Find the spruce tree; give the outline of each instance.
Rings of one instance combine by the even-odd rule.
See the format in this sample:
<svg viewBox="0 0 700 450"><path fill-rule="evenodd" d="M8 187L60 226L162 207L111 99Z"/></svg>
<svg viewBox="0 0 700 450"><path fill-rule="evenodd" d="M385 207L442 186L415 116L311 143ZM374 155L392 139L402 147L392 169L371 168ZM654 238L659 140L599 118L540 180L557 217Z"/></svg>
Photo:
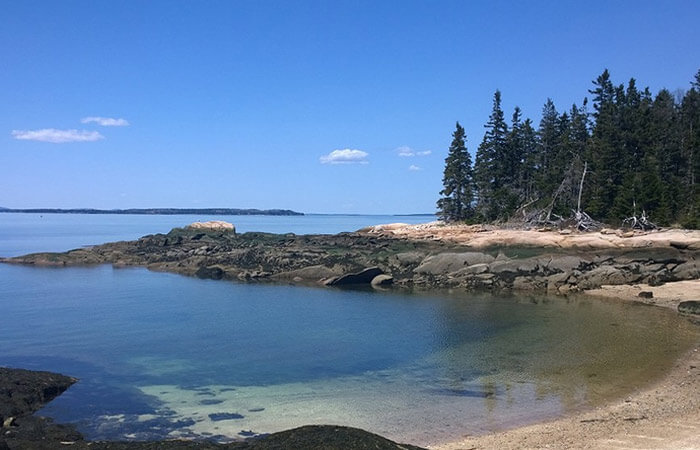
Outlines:
<svg viewBox="0 0 700 450"><path fill-rule="evenodd" d="M471 220L474 215L472 203L473 199L473 181L471 159L466 147L466 137L464 128L457 121L453 137L445 163L443 182L444 189L440 192L442 197L437 201L438 215L441 219L450 222Z"/></svg>
<svg viewBox="0 0 700 450"><path fill-rule="evenodd" d="M617 193L617 188L621 183L622 172L620 167L618 105L620 99L620 95L624 96L624 89L615 88L611 82L609 73L607 69L594 81L595 89L588 91L593 94L594 116L595 122L586 160L590 162L590 188L586 192L586 198L585 202L587 211L592 217L602 221L609 221L610 217L609 213Z"/></svg>
<svg viewBox="0 0 700 450"><path fill-rule="evenodd" d="M686 204L677 214L678 221L684 226L692 228L700 228L700 189L697 185L700 181L700 69L696 74L690 90L686 93L682 101L680 112L679 136L682 155L685 166L683 181L685 196L682 201Z"/></svg>
<svg viewBox="0 0 700 450"><path fill-rule="evenodd" d="M477 190L477 213L481 220L492 221L501 218L505 218L506 214L503 203L503 187L508 176L505 172L506 168L504 161L508 159L507 139L508 129L501 106L501 93L497 90L494 95L492 112L485 127L487 131L477 151L474 174Z"/></svg>

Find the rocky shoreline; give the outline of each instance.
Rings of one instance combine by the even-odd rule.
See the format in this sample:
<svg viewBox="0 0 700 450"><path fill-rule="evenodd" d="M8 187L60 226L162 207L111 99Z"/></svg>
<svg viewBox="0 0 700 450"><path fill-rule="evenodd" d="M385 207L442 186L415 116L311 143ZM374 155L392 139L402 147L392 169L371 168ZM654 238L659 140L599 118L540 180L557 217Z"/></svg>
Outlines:
<svg viewBox="0 0 700 450"><path fill-rule="evenodd" d="M472 238L454 239L450 227L434 228L426 236L424 228L414 228L421 233L405 233L407 227L385 226L334 235L309 235L250 233L238 234L233 230L199 228L176 228L165 234L147 235L135 241L110 243L61 253L40 253L0 260L0 262L46 266L66 266L112 264L116 267L143 266L152 270L173 272L202 278L281 282L296 284L399 286L421 288L444 288L533 291L560 294L600 288L605 285L628 285L640 283L655 286L668 282L700 279L700 232L690 232L683 241L673 234L664 237L662 233L646 236L642 246L632 238L628 245L603 245L592 235L565 236L553 231L535 234L543 243L520 231L512 238L512 230L491 230L492 240L487 240L482 232L471 232ZM576 239L589 244L560 245L567 241L576 243Z"/></svg>

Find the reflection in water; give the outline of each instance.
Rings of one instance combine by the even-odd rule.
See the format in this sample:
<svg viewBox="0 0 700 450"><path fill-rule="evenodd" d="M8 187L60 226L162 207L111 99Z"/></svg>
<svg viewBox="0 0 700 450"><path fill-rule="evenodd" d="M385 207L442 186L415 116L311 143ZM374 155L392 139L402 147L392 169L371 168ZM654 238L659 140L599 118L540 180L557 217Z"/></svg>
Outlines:
<svg viewBox="0 0 700 450"><path fill-rule="evenodd" d="M624 395L667 369L676 356L698 340L698 330L673 314L662 310L582 298L515 297L445 292L411 294L395 290L385 293L265 286L201 280L137 269L77 268L56 270L0 265L1 305L0 364L63 372L82 380L43 411L61 421L73 422L91 439L153 439L179 437L215 437L222 440L275 431L311 423L339 423L363 428L400 440L425 444L541 419Z"/></svg>
<svg viewBox="0 0 700 450"><path fill-rule="evenodd" d="M698 339L698 330L668 311L637 304L632 304L574 296L568 298L536 296L504 296L488 298L488 303L474 303L460 295L451 294L455 301L442 302L442 323L440 340L449 344L433 355L434 361L429 361L445 378L441 381L449 391L483 398L484 408L492 415L527 396L528 385L533 388L533 396L526 401L531 404L555 398L561 413L594 406L621 396L641 387L667 370L682 351ZM465 324L483 324L482 330L498 327L482 334L483 338L471 338L479 333L464 329Z"/></svg>

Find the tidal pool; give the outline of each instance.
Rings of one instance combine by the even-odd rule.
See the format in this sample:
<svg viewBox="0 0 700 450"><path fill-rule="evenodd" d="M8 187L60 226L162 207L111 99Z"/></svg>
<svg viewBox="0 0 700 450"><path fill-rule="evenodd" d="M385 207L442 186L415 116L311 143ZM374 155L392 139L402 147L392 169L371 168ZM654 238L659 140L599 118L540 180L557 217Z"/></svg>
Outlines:
<svg viewBox="0 0 700 450"><path fill-rule="evenodd" d="M74 423L89 439L154 439L180 437L213 438L223 441L310 424L341 424L363 428L400 441L427 445L553 417L598 404L636 389L665 372L676 358L700 339L698 328L669 311L632 304L586 298L555 298L539 296L499 296L450 292L413 293L397 290L385 292L247 284L197 279L139 269L114 269L109 266L58 269L0 265L0 365L55 371L80 378L79 382L40 412L62 422Z"/></svg>

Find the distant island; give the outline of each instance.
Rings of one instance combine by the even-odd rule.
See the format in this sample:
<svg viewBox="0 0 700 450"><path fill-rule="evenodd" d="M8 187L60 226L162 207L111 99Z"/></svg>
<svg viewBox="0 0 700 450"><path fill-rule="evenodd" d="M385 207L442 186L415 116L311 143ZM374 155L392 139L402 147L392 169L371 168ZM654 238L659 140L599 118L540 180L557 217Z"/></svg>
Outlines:
<svg viewBox="0 0 700 450"><path fill-rule="evenodd" d="M42 208L30 209L13 209L0 207L0 213L28 213L51 214L119 214L123 215L128 214L137 215L198 215L202 214L209 215L264 215L287 216L301 216L305 214L291 210L275 209L264 210L254 209L218 208L143 208L121 209L112 209L108 210L83 208L71 209Z"/></svg>

